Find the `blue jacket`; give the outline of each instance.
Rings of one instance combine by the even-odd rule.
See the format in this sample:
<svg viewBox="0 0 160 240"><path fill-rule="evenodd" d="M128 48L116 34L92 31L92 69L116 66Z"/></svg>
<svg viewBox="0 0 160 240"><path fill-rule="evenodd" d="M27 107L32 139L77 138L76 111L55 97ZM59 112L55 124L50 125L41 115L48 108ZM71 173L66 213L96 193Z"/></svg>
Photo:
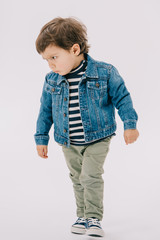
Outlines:
<svg viewBox="0 0 160 240"><path fill-rule="evenodd" d="M80 110L84 131L85 141L87 142L100 139L108 136L114 133L117 127L115 119L115 108L118 109L118 113L124 125L124 130L129 129L136 129L136 123L138 119L138 115L134 109L130 94L125 85L124 81L114 66L105 62L97 61L92 58L86 53L86 57L88 62L86 71L79 83L79 100ZM69 102L69 83L65 77L52 71L46 75L40 100L41 104L36 126L36 132L34 135L35 141L37 145L48 145L50 128L54 123L54 138L57 143L67 146L69 148L70 144L69 133L69 112L68 108Z"/></svg>

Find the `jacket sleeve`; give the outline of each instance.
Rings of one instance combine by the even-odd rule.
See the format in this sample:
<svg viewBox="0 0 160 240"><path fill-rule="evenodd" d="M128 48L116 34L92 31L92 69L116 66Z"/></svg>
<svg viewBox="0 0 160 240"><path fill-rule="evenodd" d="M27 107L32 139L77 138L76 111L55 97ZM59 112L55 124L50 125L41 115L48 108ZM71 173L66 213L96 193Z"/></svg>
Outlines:
<svg viewBox="0 0 160 240"><path fill-rule="evenodd" d="M49 139L49 132L51 127L53 123L52 112L52 95L47 90L46 92L47 81L47 77L46 75L45 80L43 87L42 94L40 99L40 103L41 103L38 117L36 125L36 134L35 132L34 137L36 144L37 145L48 145Z"/></svg>
<svg viewBox="0 0 160 240"><path fill-rule="evenodd" d="M133 106L132 100L129 92L126 87L123 79L120 75L117 69L112 65L111 65L108 83L108 89L111 100L114 106L118 109L118 113L120 117L123 122L124 126L124 130L129 129L136 129L137 119L138 121L138 116Z"/></svg>

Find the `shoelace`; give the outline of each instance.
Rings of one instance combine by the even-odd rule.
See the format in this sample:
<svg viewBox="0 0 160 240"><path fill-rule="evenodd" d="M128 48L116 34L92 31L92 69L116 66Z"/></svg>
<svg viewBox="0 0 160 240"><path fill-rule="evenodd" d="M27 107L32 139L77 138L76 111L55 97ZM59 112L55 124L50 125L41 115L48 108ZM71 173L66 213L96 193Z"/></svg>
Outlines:
<svg viewBox="0 0 160 240"><path fill-rule="evenodd" d="M79 219L75 222L80 223L84 222L85 224L86 220L83 218L77 218Z"/></svg>
<svg viewBox="0 0 160 240"><path fill-rule="evenodd" d="M95 225L99 226L100 227L101 227L100 224L99 220L96 218L90 218L86 219L88 220L88 226Z"/></svg>

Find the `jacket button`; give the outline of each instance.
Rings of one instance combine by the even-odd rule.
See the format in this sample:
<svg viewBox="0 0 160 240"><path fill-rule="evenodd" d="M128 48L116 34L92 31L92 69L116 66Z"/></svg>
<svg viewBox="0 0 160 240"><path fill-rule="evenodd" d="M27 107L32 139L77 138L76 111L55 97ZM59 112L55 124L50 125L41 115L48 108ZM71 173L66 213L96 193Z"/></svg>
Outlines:
<svg viewBox="0 0 160 240"><path fill-rule="evenodd" d="M65 145L67 145L67 142L64 142Z"/></svg>
<svg viewBox="0 0 160 240"><path fill-rule="evenodd" d="M64 132L67 132L66 128L65 130L64 128Z"/></svg>
<svg viewBox="0 0 160 240"><path fill-rule="evenodd" d="M67 98L64 98L64 101L67 101Z"/></svg>
<svg viewBox="0 0 160 240"><path fill-rule="evenodd" d="M55 88L52 88L52 92L56 91L55 90Z"/></svg>
<svg viewBox="0 0 160 240"><path fill-rule="evenodd" d="M66 117L66 113L64 113L63 116Z"/></svg>
<svg viewBox="0 0 160 240"><path fill-rule="evenodd" d="M99 83L97 81L96 86L99 87Z"/></svg>

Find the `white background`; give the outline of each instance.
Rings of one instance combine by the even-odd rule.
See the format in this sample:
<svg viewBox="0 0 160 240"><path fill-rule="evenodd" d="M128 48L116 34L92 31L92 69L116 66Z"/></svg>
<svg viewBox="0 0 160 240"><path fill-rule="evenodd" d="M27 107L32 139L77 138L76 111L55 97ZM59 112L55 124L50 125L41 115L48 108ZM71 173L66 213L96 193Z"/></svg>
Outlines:
<svg viewBox="0 0 160 240"><path fill-rule="evenodd" d="M35 40L42 26L49 21L58 16L65 17L74 16L78 18L87 26L89 43L91 47L89 54L96 60L102 60L115 66L125 81L127 87L131 94L134 106L139 116L138 125L140 136L134 144L126 145L123 138L123 124L116 112L118 129L111 143L110 151L105 161L103 178L105 182L104 205L104 217L102 223L106 235L105 239L112 240L156 240L160 239L159 219L160 215L160 164L159 143L160 123L159 102L160 80L159 69L160 49L159 45L160 41L159 25L160 19L160 2L155 0L114 0L110 1L104 0L95 1L87 0L76 1L74 0L60 1L49 0L41 1L1 0L0 7L0 105L1 112L0 137L0 236L0 240L18 240L85 239L94 239L90 237L70 234L70 227L76 220L76 208L71 181L69 178L69 174L61 148L53 139L53 128L51 128L49 146L48 159L42 159L37 155L34 137L36 122L39 110L41 93L45 75L50 70L47 64L35 50Z"/></svg>

